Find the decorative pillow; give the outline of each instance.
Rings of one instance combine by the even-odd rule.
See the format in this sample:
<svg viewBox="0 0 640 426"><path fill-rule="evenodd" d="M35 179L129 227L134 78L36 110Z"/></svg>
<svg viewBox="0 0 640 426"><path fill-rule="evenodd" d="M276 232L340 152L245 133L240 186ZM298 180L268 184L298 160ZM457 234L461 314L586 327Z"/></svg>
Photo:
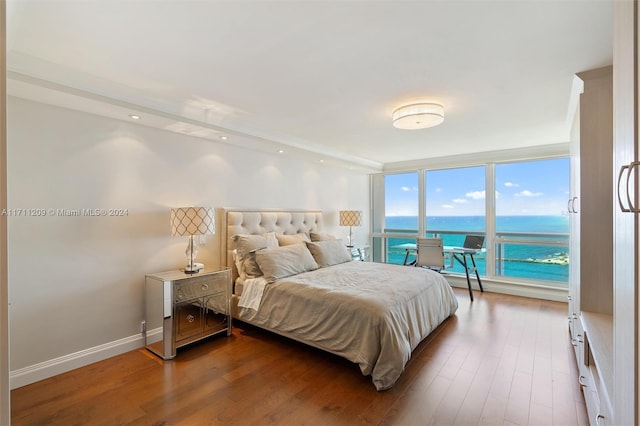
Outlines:
<svg viewBox="0 0 640 426"><path fill-rule="evenodd" d="M298 244L310 241L309 236L305 233L297 233L299 234L285 235L279 235L281 234L276 235L277 240L280 246L285 246L294 244Z"/></svg>
<svg viewBox="0 0 640 426"><path fill-rule="evenodd" d="M337 238L336 237L328 233L322 232L310 232L310 238L312 242L322 241L329 240L334 240Z"/></svg>
<svg viewBox="0 0 640 426"><path fill-rule="evenodd" d="M255 252L259 250L267 248L278 247L278 242L274 233L267 233L262 235L240 234L233 235L233 239L235 243L236 257L236 263L239 275L242 279L251 278L255 278L263 274L255 260Z"/></svg>
<svg viewBox="0 0 640 426"><path fill-rule="evenodd" d="M263 249L256 252L256 261L264 276L268 283L285 277L312 270L318 269L318 266L304 243L299 243L280 247Z"/></svg>
<svg viewBox="0 0 640 426"><path fill-rule="evenodd" d="M351 255L341 240L333 239L334 240L329 240L314 242L307 242L306 244L314 259L320 268L342 263L348 262L352 260Z"/></svg>

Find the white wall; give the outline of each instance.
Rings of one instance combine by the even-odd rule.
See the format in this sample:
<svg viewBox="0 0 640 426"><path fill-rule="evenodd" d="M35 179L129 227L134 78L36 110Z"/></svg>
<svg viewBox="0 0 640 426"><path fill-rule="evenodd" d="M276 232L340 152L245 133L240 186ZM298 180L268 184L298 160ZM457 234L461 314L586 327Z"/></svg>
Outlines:
<svg viewBox="0 0 640 426"><path fill-rule="evenodd" d="M199 204L214 207L283 208L319 208L325 212L325 226L332 232L346 237L348 230L337 225L338 209L361 209L365 214L365 226L356 229L356 241L363 242L367 240L369 193L368 175L277 155L269 155L223 144L11 97L8 102L8 206L14 209L44 209L45 216L9 216L9 284L12 386L16 387L142 344L139 328L144 315L143 304L144 274L183 267L186 239L169 236L169 208ZM50 209L127 209L128 215L119 217L80 217L53 215ZM219 243L218 236L209 236L198 257L203 263L217 264Z"/></svg>

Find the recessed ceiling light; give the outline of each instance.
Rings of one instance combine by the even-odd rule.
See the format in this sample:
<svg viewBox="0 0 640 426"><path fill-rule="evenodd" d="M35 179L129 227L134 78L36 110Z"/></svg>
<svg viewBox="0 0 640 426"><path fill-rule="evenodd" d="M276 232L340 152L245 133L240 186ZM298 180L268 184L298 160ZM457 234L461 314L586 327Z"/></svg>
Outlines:
<svg viewBox="0 0 640 426"><path fill-rule="evenodd" d="M130 118L135 120L139 120L141 117L137 115L133 114L128 116L130 117Z"/></svg>
<svg viewBox="0 0 640 426"><path fill-rule="evenodd" d="M220 139L223 140L227 140L228 138L229 137L222 135L224 136L220 136Z"/></svg>
<svg viewBox="0 0 640 426"><path fill-rule="evenodd" d="M284 153L284 150L283 149L279 149L278 152L279 153Z"/></svg>
<svg viewBox="0 0 640 426"><path fill-rule="evenodd" d="M322 159L319 160L320 163L324 163L324 160Z"/></svg>

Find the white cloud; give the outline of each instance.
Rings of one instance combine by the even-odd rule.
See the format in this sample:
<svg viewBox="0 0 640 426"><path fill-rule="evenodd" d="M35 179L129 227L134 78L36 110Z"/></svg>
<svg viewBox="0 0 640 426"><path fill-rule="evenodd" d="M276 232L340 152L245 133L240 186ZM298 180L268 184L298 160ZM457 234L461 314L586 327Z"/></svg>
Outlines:
<svg viewBox="0 0 640 426"><path fill-rule="evenodd" d="M475 200L484 199L485 199L485 191L472 191L474 192L469 192L465 194L466 196Z"/></svg>
<svg viewBox="0 0 640 426"><path fill-rule="evenodd" d="M440 206L443 208L446 209L453 209L454 207L454 206L446 204Z"/></svg>
<svg viewBox="0 0 640 426"><path fill-rule="evenodd" d="M505 181L504 186L509 187L519 187L519 184L511 182L506 182Z"/></svg>
<svg viewBox="0 0 640 426"><path fill-rule="evenodd" d="M414 186L414 187L403 186L402 185L400 189L405 192L416 191L418 190L418 188Z"/></svg>
<svg viewBox="0 0 640 426"><path fill-rule="evenodd" d="M528 190L524 190L520 192L515 194L516 197L537 197L543 195L543 193L541 192L533 192Z"/></svg>
<svg viewBox="0 0 640 426"><path fill-rule="evenodd" d="M453 199L455 200L451 200L455 203L463 204L464 203L468 203L469 201L465 199Z"/></svg>

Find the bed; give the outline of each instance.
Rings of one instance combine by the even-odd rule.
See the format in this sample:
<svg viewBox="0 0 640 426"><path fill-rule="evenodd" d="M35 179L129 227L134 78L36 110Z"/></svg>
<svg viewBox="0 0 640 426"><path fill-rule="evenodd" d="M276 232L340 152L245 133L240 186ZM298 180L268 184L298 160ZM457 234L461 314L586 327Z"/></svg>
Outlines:
<svg viewBox="0 0 640 426"><path fill-rule="evenodd" d="M319 211L276 211L223 209L222 214L221 262L231 268L234 281L231 313L234 318L343 357L359 365L362 374L371 377L376 390L384 390L393 386L402 373L416 346L438 326L456 311L458 302L451 288L442 275L427 269L371 262L353 261L342 241L322 231L323 214Z"/></svg>

